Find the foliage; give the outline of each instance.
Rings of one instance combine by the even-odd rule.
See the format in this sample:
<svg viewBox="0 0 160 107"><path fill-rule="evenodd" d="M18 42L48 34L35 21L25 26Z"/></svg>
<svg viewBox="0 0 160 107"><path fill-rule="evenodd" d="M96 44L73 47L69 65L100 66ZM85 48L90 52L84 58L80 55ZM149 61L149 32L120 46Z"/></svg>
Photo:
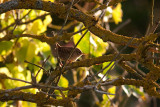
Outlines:
<svg viewBox="0 0 160 107"><path fill-rule="evenodd" d="M156 83L159 77L154 71L159 71L159 67L148 60L147 51L154 47L160 46L154 43L159 34L149 34L143 39L125 37L125 36L114 33L107 29L107 25L112 22L117 25L122 21L122 7L120 1L116 2L116 1L110 2L117 4L114 6L109 3L105 4L105 9L100 9L104 6L99 0L93 1L82 1L78 2L74 1L75 7L68 7L67 2L57 3L57 0L47 0L36 2L31 0L25 1L13 1L14 2L19 2L22 6L14 7L10 9L9 7L4 11L0 8L1 13L0 18L0 77L0 101L7 101L9 102L0 102L1 107L18 104L16 105L30 106L43 105L48 104L58 106L73 106L73 99L81 99L78 94L83 94L83 92L91 90L94 94L95 99L102 99L94 102L96 105L102 107L109 107L115 104L113 102L117 97L117 86L121 86L122 94L131 97L131 94L138 99L143 100L147 98L146 93L140 88L143 87L149 95L160 97L155 88L159 87ZM85 54L78 61L71 63L65 63L66 61L61 66L57 53L55 44L56 42L68 45L73 47L76 46ZM124 54L120 51L117 53L111 51L110 48L111 45L109 41L122 45L122 44L127 46L137 48L136 53ZM152 72L147 76L140 75L140 74L125 63L128 61L136 61L144 66ZM54 25L53 20L60 21L59 17L65 20L68 20L64 27L69 26L69 29L62 31L58 29L60 25ZM14 99L11 101L6 100L5 97L5 93L8 93L9 98L13 96L9 96L13 94L20 98L16 92L24 94L25 98L20 101ZM120 74L120 68L117 70L118 64L124 69L121 77ZM135 75L129 79L126 72ZM75 34L72 33L85 28L87 29ZM148 85L144 84L149 82L152 89L148 89ZM103 17L103 19L100 14L106 12ZM4 0L0 5L5 5ZM155 80L152 81L151 77L155 77ZM76 23L73 19L80 21ZM34 7L27 7L29 4ZM123 98L121 102L122 102L126 99ZM36 8L33 4L37 4ZM88 8L84 7L88 4ZM74 9L76 7L80 11ZM55 35L52 31L56 31ZM24 86L32 86L28 88ZM49 92L54 91L54 94ZM52 8L46 6L56 7ZM91 9L92 3L94 4ZM52 94L53 98L49 95ZM115 45L113 48L117 48ZM152 53L154 52L150 51L148 52ZM20 89L16 88L20 86ZM2 95L4 99L2 100ZM80 12L82 13L75 13Z"/></svg>

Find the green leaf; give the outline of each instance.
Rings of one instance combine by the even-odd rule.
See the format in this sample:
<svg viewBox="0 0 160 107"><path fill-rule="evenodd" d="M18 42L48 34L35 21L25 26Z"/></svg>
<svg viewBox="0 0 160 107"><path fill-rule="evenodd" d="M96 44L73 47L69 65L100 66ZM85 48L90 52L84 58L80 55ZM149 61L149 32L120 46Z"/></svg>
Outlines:
<svg viewBox="0 0 160 107"><path fill-rule="evenodd" d="M34 57L36 57L37 53L38 55L39 49L36 43L32 40L28 38L22 38L19 40L21 47L20 48L16 48L16 50L15 54L17 59L19 63L23 63L25 59L26 60L30 62L31 62Z"/></svg>
<svg viewBox="0 0 160 107"><path fill-rule="evenodd" d="M26 55L26 60L30 62L32 61L33 57L35 57L38 53L37 49L38 50L37 44L33 41L31 41L28 46L27 52Z"/></svg>
<svg viewBox="0 0 160 107"><path fill-rule="evenodd" d="M21 48L20 46L20 48L16 48L15 55L19 63L23 63L26 58L27 50L29 45L28 38L20 38L19 40Z"/></svg>
<svg viewBox="0 0 160 107"><path fill-rule="evenodd" d="M127 95L128 97L132 94L134 96L138 98L141 96L141 98L144 97L144 92L140 91L140 89L134 86L130 85L123 85L122 88Z"/></svg>
<svg viewBox="0 0 160 107"><path fill-rule="evenodd" d="M69 82L68 81L64 76L61 76L60 80L58 84L59 86L64 87L68 87Z"/></svg>
<svg viewBox="0 0 160 107"><path fill-rule="evenodd" d="M100 105L100 107L110 107L111 104L109 99L106 94L103 94L102 97L103 99Z"/></svg>
<svg viewBox="0 0 160 107"><path fill-rule="evenodd" d="M114 68L114 66L112 67L113 64L115 63L113 62L110 64L110 62L105 62L102 64L102 68L105 68L106 66L109 66L103 72L104 75L111 68L111 70ZM109 64L110 64L110 65ZM111 67L112 67L112 68Z"/></svg>
<svg viewBox="0 0 160 107"><path fill-rule="evenodd" d="M90 33L88 32L82 39L78 45L77 48L78 48L84 53L88 54L89 52L89 43ZM81 37L81 35L79 33L75 35L74 34L73 39L75 44L78 42ZM84 32L85 32L85 31L84 30Z"/></svg>
<svg viewBox="0 0 160 107"><path fill-rule="evenodd" d="M18 35L22 34L25 29L26 29L26 25L20 25L22 26L17 26L13 33L14 35Z"/></svg>
<svg viewBox="0 0 160 107"><path fill-rule="evenodd" d="M130 89L129 85L122 85L122 88L124 92L125 92L128 97L130 97L132 93L131 89Z"/></svg>
<svg viewBox="0 0 160 107"><path fill-rule="evenodd" d="M9 41L4 41L0 42L0 53L1 55L6 54L6 52L10 50L13 44L13 42Z"/></svg>
<svg viewBox="0 0 160 107"><path fill-rule="evenodd" d="M108 45L108 43L103 42L103 40L98 37L94 35L89 32L82 38L82 39L78 45L77 48L79 48L83 53L87 54L91 53L90 54L95 57L101 56L106 52L106 48ZM81 37L81 35L79 34L77 34L73 36L74 43L76 44L79 40Z"/></svg>
<svg viewBox="0 0 160 107"><path fill-rule="evenodd" d="M91 49L91 54L96 57L101 56L106 52L106 48L108 47L108 43L107 42L103 42L103 40L98 37L94 35L91 35L90 37L90 41L92 44ZM93 42L91 42L92 41L96 42L94 44L93 46ZM91 39L92 38L94 39Z"/></svg>

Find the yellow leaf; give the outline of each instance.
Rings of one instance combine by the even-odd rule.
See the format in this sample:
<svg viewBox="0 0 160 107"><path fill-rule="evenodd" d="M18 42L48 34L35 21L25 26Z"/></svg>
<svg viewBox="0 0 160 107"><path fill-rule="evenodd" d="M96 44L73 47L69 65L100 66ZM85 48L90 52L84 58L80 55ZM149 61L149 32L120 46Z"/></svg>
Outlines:
<svg viewBox="0 0 160 107"><path fill-rule="evenodd" d="M59 86L64 87L68 87L69 82L68 81L65 77L61 76L60 80L58 84Z"/></svg>
<svg viewBox="0 0 160 107"><path fill-rule="evenodd" d="M50 15L47 15L45 18L44 22L43 20L44 26L46 26L52 22L52 19Z"/></svg>
<svg viewBox="0 0 160 107"><path fill-rule="evenodd" d="M39 20L34 21L31 27L30 28L29 33L34 34L40 34L43 29L43 24L41 20L42 19L37 19Z"/></svg>
<svg viewBox="0 0 160 107"><path fill-rule="evenodd" d="M109 93L114 94L115 94L116 88L114 85L113 87L109 88L108 91ZM110 98L114 98L115 95L110 95L109 94Z"/></svg>
<svg viewBox="0 0 160 107"><path fill-rule="evenodd" d="M116 7L117 8L114 8L112 13L114 22L117 24L122 21L122 13L121 4L119 2Z"/></svg>

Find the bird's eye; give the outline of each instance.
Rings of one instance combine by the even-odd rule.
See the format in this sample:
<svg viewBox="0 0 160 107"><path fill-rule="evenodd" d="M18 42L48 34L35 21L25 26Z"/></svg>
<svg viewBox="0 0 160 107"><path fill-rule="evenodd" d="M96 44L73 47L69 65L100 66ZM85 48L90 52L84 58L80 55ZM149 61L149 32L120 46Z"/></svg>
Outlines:
<svg viewBox="0 0 160 107"><path fill-rule="evenodd" d="M78 51L78 54L82 54L82 52L80 51Z"/></svg>

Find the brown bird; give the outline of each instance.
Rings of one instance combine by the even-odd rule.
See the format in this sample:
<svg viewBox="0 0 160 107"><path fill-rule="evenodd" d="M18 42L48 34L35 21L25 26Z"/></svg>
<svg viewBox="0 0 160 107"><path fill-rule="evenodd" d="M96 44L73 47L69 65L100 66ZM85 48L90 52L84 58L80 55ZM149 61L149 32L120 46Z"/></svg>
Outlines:
<svg viewBox="0 0 160 107"><path fill-rule="evenodd" d="M67 63L70 63L76 61L79 57L83 55L83 54L80 49L76 48L75 49L71 56L70 55L73 50L75 48L73 47L60 46L57 42L56 45L58 56L59 57L61 61L66 61L67 60L66 64ZM69 57L70 56L70 59Z"/></svg>

